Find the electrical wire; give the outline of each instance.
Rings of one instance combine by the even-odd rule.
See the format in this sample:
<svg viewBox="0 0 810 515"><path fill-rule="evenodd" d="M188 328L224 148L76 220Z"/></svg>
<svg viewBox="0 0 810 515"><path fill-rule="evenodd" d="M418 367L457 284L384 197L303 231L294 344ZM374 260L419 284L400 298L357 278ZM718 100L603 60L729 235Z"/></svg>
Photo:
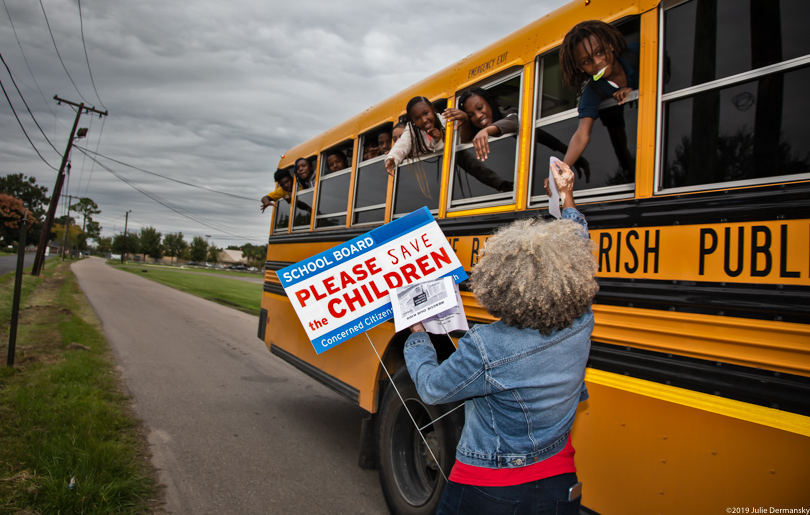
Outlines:
<svg viewBox="0 0 810 515"><path fill-rule="evenodd" d="M15 28L9 11L5 0L3 0L4 6L11 26L19 47L24 60L27 66L33 80L39 92L47 107L56 118L56 111L51 107L50 102L46 98L39 85L34 75L23 49Z"/></svg>
<svg viewBox="0 0 810 515"><path fill-rule="evenodd" d="M177 183L196 188L213 193L219 194L243 200L255 201L255 199L213 189L186 182L143 169L92 151L91 151L77 147L81 152L88 152L102 158L104 158L127 167Z"/></svg>
<svg viewBox="0 0 810 515"><path fill-rule="evenodd" d="M42 0L39 0L46 23L49 32L56 51L58 57L67 75L80 97L84 102L89 103L81 94L76 84L69 73L59 51L53 34L50 26L49 22Z"/></svg>
<svg viewBox="0 0 810 515"><path fill-rule="evenodd" d="M30 108L27 103L22 93L16 83L13 77L10 69L4 59L1 52L0 55L0 59L7 70L14 86L27 109L31 117L38 128L48 143L53 149L61 158L62 156L57 149L51 142L42 128L39 124Z"/></svg>
<svg viewBox="0 0 810 515"><path fill-rule="evenodd" d="M23 132L31 145L34 149L37 154L42 160L47 165L54 170L58 172L58 169L54 167L44 158L35 145L27 133L13 106L7 93L0 79L0 88L3 92L15 117L17 120Z"/></svg>
<svg viewBox="0 0 810 515"><path fill-rule="evenodd" d="M91 168L88 180L86 185L85 192L85 196L87 196L89 189L90 182L92 178L95 165L95 160L92 160ZM96 154L100 145L101 138L103 133L107 117L103 117L102 124L97 142L96 150Z"/></svg>
<svg viewBox="0 0 810 515"><path fill-rule="evenodd" d="M92 72L90 67L89 58L87 51L83 29L83 22L81 8L81 0L78 0L78 4L80 23L80 28L84 51L89 72L94 91L101 105L106 111L107 109L100 97L96 88Z"/></svg>
<svg viewBox="0 0 810 515"><path fill-rule="evenodd" d="M158 195L150 192L137 186L132 182L114 170L102 163L96 160L101 167L134 189L157 203L186 218L206 227L230 236L233 236L239 239L249 240L252 238L236 233L232 232L220 225L207 221L196 215L194 215L164 199ZM85 151L81 147L73 146L83 152ZM95 160L95 157L88 155L91 159Z"/></svg>

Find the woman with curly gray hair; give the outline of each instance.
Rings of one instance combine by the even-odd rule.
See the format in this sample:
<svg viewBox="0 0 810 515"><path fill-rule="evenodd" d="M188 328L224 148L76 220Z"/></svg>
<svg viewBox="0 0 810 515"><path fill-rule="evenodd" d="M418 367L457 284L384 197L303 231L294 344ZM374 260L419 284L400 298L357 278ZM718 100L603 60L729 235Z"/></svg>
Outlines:
<svg viewBox="0 0 810 515"><path fill-rule="evenodd" d="M588 399L584 378L594 320L591 305L598 288L594 275L597 268L584 217L576 208L573 197L574 174L564 162L552 164L552 171L563 205L562 221L520 220L502 229L487 241L482 258L471 273L472 288L478 302L500 321L487 325L476 325L458 342L458 350L439 365L433 345L421 324L413 325L404 352L408 370L423 401L434 405L465 399L465 423L452 469L437 514L510 513L577 514L581 500L574 462L574 452L569 435L579 402Z"/></svg>

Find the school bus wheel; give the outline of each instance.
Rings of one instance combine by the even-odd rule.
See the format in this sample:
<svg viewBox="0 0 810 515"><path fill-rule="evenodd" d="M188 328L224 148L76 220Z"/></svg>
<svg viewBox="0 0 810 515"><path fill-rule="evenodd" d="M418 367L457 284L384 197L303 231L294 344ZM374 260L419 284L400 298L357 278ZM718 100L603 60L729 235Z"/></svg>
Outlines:
<svg viewBox="0 0 810 515"><path fill-rule="evenodd" d="M455 451L463 421L462 410L458 410L432 424L427 425L454 407L447 405L430 406L421 401L406 369L403 365L393 376L393 381L419 427L423 427L422 434L427 442L426 446L394 388L389 385L385 391L379 413L378 428L378 467L382 489L388 506L392 513L399 515L420 515L435 513L446 483L442 473L449 474L455 459Z"/></svg>

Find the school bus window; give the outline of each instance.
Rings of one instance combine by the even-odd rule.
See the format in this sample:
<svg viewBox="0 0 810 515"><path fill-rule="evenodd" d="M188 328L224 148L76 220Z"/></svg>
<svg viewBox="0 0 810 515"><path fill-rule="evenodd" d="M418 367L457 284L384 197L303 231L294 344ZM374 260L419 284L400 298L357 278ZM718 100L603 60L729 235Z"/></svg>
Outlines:
<svg viewBox="0 0 810 515"><path fill-rule="evenodd" d="M638 113L637 90L629 95L631 100L620 106L612 97L605 96L599 106L598 119L594 121L589 143L571 168L576 172L575 185L580 197L591 197L595 199L605 199L626 197L632 194L635 177L635 167ZM568 151L569 145L580 124L578 105L585 88L592 87L589 80L582 84L578 93L564 87L561 71L559 49L538 58L537 118L535 123L533 163L530 194L532 206L547 201L543 180L548 177L548 164L551 156L564 159ZM627 50L619 56L626 69L638 70L639 56L639 19L635 17L624 21L616 26L627 41Z"/></svg>
<svg viewBox="0 0 810 515"><path fill-rule="evenodd" d="M474 203L492 202L501 203L512 201L516 168L517 142L519 123L520 94L522 74L518 73L463 92L457 97L457 110L451 111L462 118L457 123L458 144L455 153L452 179L451 207L462 207ZM489 148L488 154L480 143L476 144L475 139L486 141Z"/></svg>
<svg viewBox="0 0 810 515"><path fill-rule="evenodd" d="M346 222L346 214L351 175L352 142L348 142L332 148L323 153L321 159L322 167L319 179L319 193L317 201L316 228L344 226Z"/></svg>
<svg viewBox="0 0 810 515"><path fill-rule="evenodd" d="M316 179L315 167L316 157L297 159L294 166L296 182L295 200L293 204L293 231L309 230L311 221L312 207L314 204L314 186Z"/></svg>
<svg viewBox="0 0 810 515"><path fill-rule="evenodd" d="M358 165L355 190L352 224L378 223L383 221L385 216L385 205L388 181L388 176L384 164L385 154L390 147L392 124L388 123L382 127L361 136L361 143L363 159Z"/></svg>
<svg viewBox="0 0 810 515"><path fill-rule="evenodd" d="M290 219L290 200L282 199L275 203L274 211L273 234L278 234L287 233Z"/></svg>
<svg viewBox="0 0 810 515"><path fill-rule="evenodd" d="M664 11L664 56L669 65L662 77L663 146L659 189L680 191L701 190L712 184L727 188L729 183L758 184L774 182L779 178L810 178L810 151L805 128L810 112L806 89L810 74L810 39L796 36L810 20L805 3L786 0L768 3L767 8L759 9L756 1L733 2L718 0L715 12L706 11L700 2L688 2Z"/></svg>
<svg viewBox="0 0 810 515"><path fill-rule="evenodd" d="M443 148L434 152L426 153L418 153L412 150L411 154L404 160L396 170L394 182L394 197L392 207L392 218L400 217L422 207L426 207L434 214L438 213L441 178L443 163ZM435 113L441 113L447 108L447 99L440 99L432 103ZM407 124L407 114L400 117L400 122Z"/></svg>
<svg viewBox="0 0 810 515"><path fill-rule="evenodd" d="M778 0L762 3L749 0L718 0L714 2L691 1L665 11L664 35L665 39L665 56L670 72L663 80L664 94L801 57L810 54L810 38L806 37L807 25L810 20L806 2L799 0Z"/></svg>

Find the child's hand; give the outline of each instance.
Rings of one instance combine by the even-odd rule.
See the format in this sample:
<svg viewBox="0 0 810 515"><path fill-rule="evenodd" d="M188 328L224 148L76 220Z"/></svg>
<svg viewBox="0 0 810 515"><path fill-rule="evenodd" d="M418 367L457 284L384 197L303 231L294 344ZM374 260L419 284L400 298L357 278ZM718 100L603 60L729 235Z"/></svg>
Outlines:
<svg viewBox="0 0 810 515"><path fill-rule="evenodd" d="M261 211L263 214L267 207L273 206L274 202L267 197L263 197L262 199Z"/></svg>
<svg viewBox="0 0 810 515"><path fill-rule="evenodd" d="M435 127L427 131L428 135L435 141L440 141L443 139L443 135L442 130L437 127Z"/></svg>
<svg viewBox="0 0 810 515"><path fill-rule="evenodd" d="M486 160L490 151L489 144L488 146L489 134L487 129L481 129L476 135L473 139L473 143L475 150L477 158L482 161Z"/></svg>
<svg viewBox="0 0 810 515"><path fill-rule="evenodd" d="M468 117L465 112L459 109L453 108L447 108L443 113L444 118L445 116L446 121L458 121L458 127L468 122Z"/></svg>
<svg viewBox="0 0 810 515"><path fill-rule="evenodd" d="M613 96L617 101L619 105L624 104L626 98L633 89L628 87L623 87L613 94Z"/></svg>
<svg viewBox="0 0 810 515"><path fill-rule="evenodd" d="M395 172L396 166L394 160L395 159L386 159L385 162L385 167L386 171L389 175L389 176L393 177Z"/></svg>

